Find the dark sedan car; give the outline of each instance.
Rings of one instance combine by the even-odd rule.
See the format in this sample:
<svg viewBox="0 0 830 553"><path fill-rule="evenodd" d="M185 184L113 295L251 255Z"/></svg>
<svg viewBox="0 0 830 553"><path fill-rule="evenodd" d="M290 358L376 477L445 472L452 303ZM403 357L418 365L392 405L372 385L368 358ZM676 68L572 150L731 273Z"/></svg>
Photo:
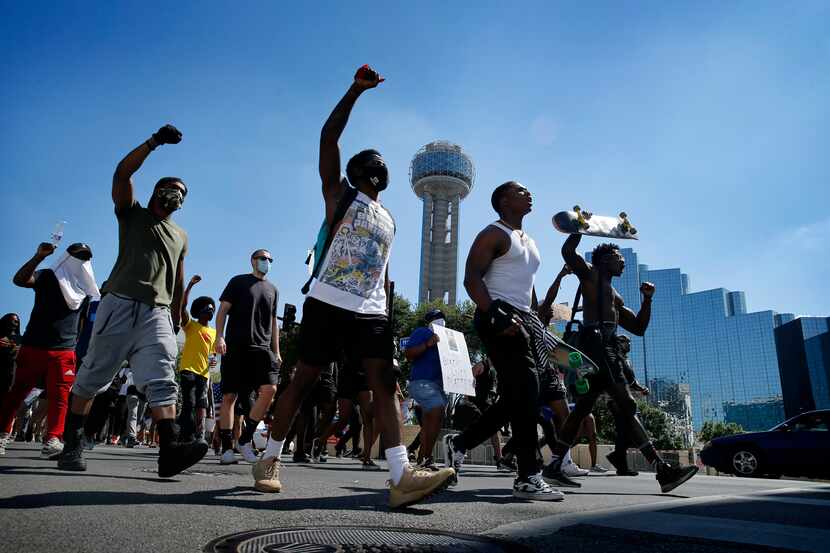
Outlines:
<svg viewBox="0 0 830 553"><path fill-rule="evenodd" d="M790 419L765 432L746 433L714 439L705 445L700 455L702 462L722 472L744 477L767 476L778 477L782 475L822 478L830 478L830 410L818 410L804 413Z"/></svg>

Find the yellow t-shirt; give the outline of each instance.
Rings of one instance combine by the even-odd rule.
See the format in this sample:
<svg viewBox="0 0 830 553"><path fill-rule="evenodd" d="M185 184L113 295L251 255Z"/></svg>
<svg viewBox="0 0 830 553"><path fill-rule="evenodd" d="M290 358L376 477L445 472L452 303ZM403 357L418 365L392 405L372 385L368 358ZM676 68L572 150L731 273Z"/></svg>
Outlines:
<svg viewBox="0 0 830 553"><path fill-rule="evenodd" d="M180 371L189 371L206 378L209 373L209 355L214 351L214 347L216 336L216 330L208 326L201 325L198 321L192 319L184 326L185 338L185 344L182 353L180 364Z"/></svg>

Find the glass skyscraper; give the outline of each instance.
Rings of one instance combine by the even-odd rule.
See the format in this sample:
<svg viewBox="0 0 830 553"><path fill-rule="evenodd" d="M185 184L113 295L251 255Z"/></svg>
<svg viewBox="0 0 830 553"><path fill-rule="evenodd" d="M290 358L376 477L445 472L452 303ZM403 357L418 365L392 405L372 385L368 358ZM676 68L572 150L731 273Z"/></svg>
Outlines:
<svg viewBox="0 0 830 553"><path fill-rule="evenodd" d="M778 327L775 332L786 415L791 417L805 411L830 408L830 387L827 382L830 378L830 318L816 317L800 317Z"/></svg>
<svg viewBox="0 0 830 553"><path fill-rule="evenodd" d="M640 263L634 250L628 248L620 250L627 264L622 276L614 279L613 284L628 306L636 313L641 305L640 284L648 280L656 285L650 324L644 338L632 336L631 362L640 381L654 387L652 401L659 404L670 399L659 397L668 393L672 385L687 385L691 398L692 424L698 431L705 421L739 422L746 430L764 430L783 419L784 413L774 328L793 317L789 314L779 315L772 311L747 312L745 293L721 288L696 292L690 292L689 276L677 268L654 270Z"/></svg>

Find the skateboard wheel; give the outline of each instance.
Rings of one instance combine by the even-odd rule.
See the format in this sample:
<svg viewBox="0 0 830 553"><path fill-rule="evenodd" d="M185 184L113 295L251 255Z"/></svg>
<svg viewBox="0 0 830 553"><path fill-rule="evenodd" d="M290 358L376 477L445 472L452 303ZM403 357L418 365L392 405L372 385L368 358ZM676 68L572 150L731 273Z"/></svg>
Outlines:
<svg viewBox="0 0 830 553"><path fill-rule="evenodd" d="M576 212L582 211L579 205L575 205L573 208L573 211Z"/></svg>
<svg viewBox="0 0 830 553"><path fill-rule="evenodd" d="M575 351L568 354L568 362L570 368L577 368L583 365L583 360L582 355L578 352Z"/></svg>
<svg viewBox="0 0 830 553"><path fill-rule="evenodd" d="M625 212L621 212L619 215L620 218L623 219L627 219L627 214Z"/></svg>
<svg viewBox="0 0 830 553"><path fill-rule="evenodd" d="M630 233L630 234L634 235L637 234L637 229L633 227L631 227L629 231Z"/></svg>

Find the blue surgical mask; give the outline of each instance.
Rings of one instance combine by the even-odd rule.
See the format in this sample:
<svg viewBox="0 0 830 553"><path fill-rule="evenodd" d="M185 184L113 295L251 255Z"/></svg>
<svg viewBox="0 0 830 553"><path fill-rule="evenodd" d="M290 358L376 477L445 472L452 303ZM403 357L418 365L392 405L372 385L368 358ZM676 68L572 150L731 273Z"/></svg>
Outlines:
<svg viewBox="0 0 830 553"><path fill-rule="evenodd" d="M269 272L271 264L269 261L262 259L258 259L256 262L257 269L260 273L265 274Z"/></svg>

